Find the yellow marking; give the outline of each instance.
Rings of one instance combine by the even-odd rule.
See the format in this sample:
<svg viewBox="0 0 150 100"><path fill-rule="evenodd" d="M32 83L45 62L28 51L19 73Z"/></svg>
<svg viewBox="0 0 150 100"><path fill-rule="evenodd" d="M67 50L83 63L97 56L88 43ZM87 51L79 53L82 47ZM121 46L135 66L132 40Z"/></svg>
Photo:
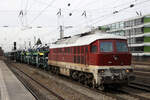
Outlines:
<svg viewBox="0 0 150 100"><path fill-rule="evenodd" d="M44 55L44 53L39 53L39 55Z"/></svg>

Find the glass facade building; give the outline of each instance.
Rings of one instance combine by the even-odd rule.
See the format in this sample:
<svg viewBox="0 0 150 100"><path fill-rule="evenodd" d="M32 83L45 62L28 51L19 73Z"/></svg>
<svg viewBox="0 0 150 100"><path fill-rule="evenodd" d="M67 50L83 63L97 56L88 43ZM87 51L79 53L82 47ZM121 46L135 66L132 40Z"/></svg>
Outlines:
<svg viewBox="0 0 150 100"><path fill-rule="evenodd" d="M150 15L146 15L144 16L137 17L135 18L129 19L122 21L114 23L108 25L100 26L99 29L107 32L107 33L119 35L127 37L128 41L128 45L130 50L131 51L133 56L149 56L150 58Z"/></svg>

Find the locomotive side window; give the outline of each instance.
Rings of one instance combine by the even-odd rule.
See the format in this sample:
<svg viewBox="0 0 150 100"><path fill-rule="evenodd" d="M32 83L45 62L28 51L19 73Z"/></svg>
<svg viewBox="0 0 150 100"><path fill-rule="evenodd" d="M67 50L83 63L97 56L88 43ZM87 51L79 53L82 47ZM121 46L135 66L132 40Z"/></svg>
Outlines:
<svg viewBox="0 0 150 100"><path fill-rule="evenodd" d="M72 48L70 48L70 52L72 55Z"/></svg>
<svg viewBox="0 0 150 100"><path fill-rule="evenodd" d="M80 56L77 56L77 63L80 63Z"/></svg>
<svg viewBox="0 0 150 100"><path fill-rule="evenodd" d="M116 43L116 47L118 52L128 52L128 50L126 42L117 41Z"/></svg>
<svg viewBox="0 0 150 100"><path fill-rule="evenodd" d="M68 53L70 53L70 48L68 48Z"/></svg>
<svg viewBox="0 0 150 100"><path fill-rule="evenodd" d="M103 52L112 52L113 51L113 47L112 42L100 42L100 51Z"/></svg>
<svg viewBox="0 0 150 100"><path fill-rule="evenodd" d="M80 54L80 47L78 47L78 54Z"/></svg>
<svg viewBox="0 0 150 100"><path fill-rule="evenodd" d="M74 63L76 63L76 56L74 56Z"/></svg>
<svg viewBox="0 0 150 100"><path fill-rule="evenodd" d="M88 53L88 47L86 47L85 50L86 53Z"/></svg>
<svg viewBox="0 0 150 100"><path fill-rule="evenodd" d="M81 56L81 64L84 64L84 56Z"/></svg>
<svg viewBox="0 0 150 100"><path fill-rule="evenodd" d="M96 45L92 45L91 47L91 51L92 53L96 53L97 51L97 46Z"/></svg>
<svg viewBox="0 0 150 100"><path fill-rule="evenodd" d="M76 48L74 46L74 54L76 54Z"/></svg>
<svg viewBox="0 0 150 100"><path fill-rule="evenodd" d="M84 48L82 47L81 49L81 53L84 53Z"/></svg>
<svg viewBox="0 0 150 100"><path fill-rule="evenodd" d="M65 47L65 52L66 54L67 50Z"/></svg>

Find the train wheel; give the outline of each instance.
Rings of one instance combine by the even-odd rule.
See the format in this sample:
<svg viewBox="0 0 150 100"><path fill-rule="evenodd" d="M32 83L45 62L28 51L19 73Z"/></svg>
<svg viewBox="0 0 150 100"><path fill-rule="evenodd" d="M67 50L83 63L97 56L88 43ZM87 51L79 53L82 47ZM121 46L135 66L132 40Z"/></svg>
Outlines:
<svg viewBox="0 0 150 100"><path fill-rule="evenodd" d="M86 78L84 74L82 73L80 73L79 76L79 82L83 84L85 84Z"/></svg>
<svg viewBox="0 0 150 100"><path fill-rule="evenodd" d="M99 87L98 85L98 88L100 91L104 91L105 88L103 84L102 83Z"/></svg>
<svg viewBox="0 0 150 100"><path fill-rule="evenodd" d="M79 79L79 73L77 71L73 71L71 75L72 79L76 81L80 80Z"/></svg>
<svg viewBox="0 0 150 100"><path fill-rule="evenodd" d="M86 75L85 78L85 85L89 86L88 85L89 83L89 79Z"/></svg>
<svg viewBox="0 0 150 100"><path fill-rule="evenodd" d="M56 74L59 74L59 68L57 67L55 67Z"/></svg>
<svg viewBox="0 0 150 100"><path fill-rule="evenodd" d="M46 68L45 66L45 70L48 71L50 70L48 65Z"/></svg>

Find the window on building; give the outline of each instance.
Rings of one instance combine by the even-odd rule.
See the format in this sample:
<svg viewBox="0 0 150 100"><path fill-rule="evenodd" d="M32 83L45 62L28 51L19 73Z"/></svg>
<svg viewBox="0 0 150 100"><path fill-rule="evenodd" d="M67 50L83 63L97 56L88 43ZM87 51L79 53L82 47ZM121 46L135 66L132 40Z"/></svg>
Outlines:
<svg viewBox="0 0 150 100"><path fill-rule="evenodd" d="M124 31L120 31L120 35L123 36L125 36L125 32Z"/></svg>
<svg viewBox="0 0 150 100"><path fill-rule="evenodd" d="M124 26L124 22L120 22L120 28L124 28L125 24Z"/></svg>
<svg viewBox="0 0 150 100"><path fill-rule="evenodd" d="M126 21L125 23L125 27L130 27L130 21Z"/></svg>
<svg viewBox="0 0 150 100"><path fill-rule="evenodd" d="M138 25L142 24L142 18L138 18L140 19L136 19L135 23L136 21L136 25Z"/></svg>
<svg viewBox="0 0 150 100"><path fill-rule="evenodd" d="M116 29L116 24L112 24L112 29Z"/></svg>
<svg viewBox="0 0 150 100"><path fill-rule="evenodd" d="M130 35L135 35L135 33L134 28L132 29L130 29Z"/></svg>
<svg viewBox="0 0 150 100"><path fill-rule="evenodd" d="M134 44L135 42L135 38L130 38L132 37L128 38L127 43L130 44Z"/></svg>
<svg viewBox="0 0 150 100"><path fill-rule="evenodd" d="M134 26L135 25L135 21L133 20L131 20L130 23L130 27Z"/></svg>
<svg viewBox="0 0 150 100"><path fill-rule="evenodd" d="M137 37L136 39L135 37L135 42L138 43L143 43L144 41L144 37Z"/></svg>
<svg viewBox="0 0 150 100"><path fill-rule="evenodd" d="M142 52L140 53L144 52L144 46L140 47L131 47L130 50L132 53L137 53Z"/></svg>
<svg viewBox="0 0 150 100"><path fill-rule="evenodd" d="M120 27L120 23L116 23L116 29L119 29Z"/></svg>
<svg viewBox="0 0 150 100"><path fill-rule="evenodd" d="M125 30L125 36L129 36L129 30Z"/></svg>
<svg viewBox="0 0 150 100"><path fill-rule="evenodd" d="M136 34L141 34L142 32L142 28L136 28L135 31Z"/></svg>

